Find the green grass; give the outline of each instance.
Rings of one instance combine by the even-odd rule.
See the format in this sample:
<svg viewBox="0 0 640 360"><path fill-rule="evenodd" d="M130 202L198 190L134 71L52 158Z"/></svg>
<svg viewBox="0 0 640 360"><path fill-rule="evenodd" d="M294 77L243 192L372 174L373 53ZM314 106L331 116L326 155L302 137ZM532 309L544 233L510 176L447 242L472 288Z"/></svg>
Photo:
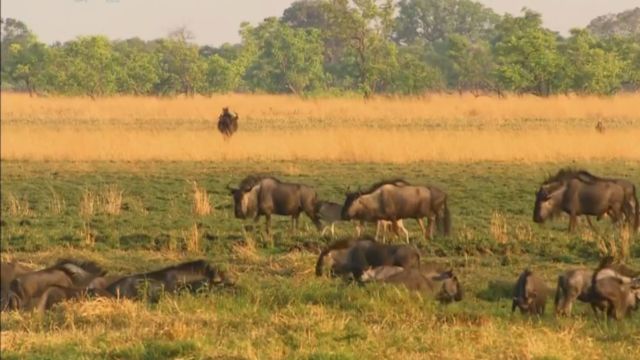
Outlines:
<svg viewBox="0 0 640 360"><path fill-rule="evenodd" d="M2 358L91 358L136 359L167 358L291 358L318 359L409 358L633 358L640 347L640 315L618 322L597 321L585 304L576 305L573 318L555 319L550 302L543 318L528 318L511 314L510 287L521 270L530 266L554 286L558 272L578 265L594 266L602 250L622 251L619 236L606 218L597 223L599 234L590 233L585 223L575 235L566 234L566 216L540 227L531 220L535 190L546 175L564 165L583 166L598 174L626 178L640 185L640 162L571 164L459 163L418 163L405 165L285 162L257 163L205 163L169 162L126 163L2 162L2 212L1 241L3 258L10 257L44 266L63 256L89 257L115 274L146 270L202 256L231 270L238 277L238 288L208 294L168 296L156 304L96 300L59 306L43 316L17 313L2 314ZM416 223L406 221L413 240L427 260L454 266L467 293L463 302L444 307L401 289L374 284L363 288L313 275L316 249L330 240L319 236L306 218L297 234L290 234L288 218L274 220L271 240L263 234L263 222L243 233L243 222L233 218L231 197L225 187L254 172L268 172L283 179L313 185L323 199L342 202L346 187L363 187L382 178L401 176L412 182L439 185L449 194L455 234L426 241L420 238ZM85 188L100 197L109 185L124 190L122 212L112 216L99 210L92 216L80 215L79 204ZM210 193L214 214L200 217L192 212L192 179ZM640 268L640 237L631 238L628 263ZM60 214L50 208L54 192L65 201ZM188 241L194 225L198 228L199 246L189 248ZM28 203L28 213L12 210L12 199ZM353 225L340 224L341 235L354 234ZM94 244L84 243L87 228L95 240ZM496 225L503 218L507 230Z"/></svg>

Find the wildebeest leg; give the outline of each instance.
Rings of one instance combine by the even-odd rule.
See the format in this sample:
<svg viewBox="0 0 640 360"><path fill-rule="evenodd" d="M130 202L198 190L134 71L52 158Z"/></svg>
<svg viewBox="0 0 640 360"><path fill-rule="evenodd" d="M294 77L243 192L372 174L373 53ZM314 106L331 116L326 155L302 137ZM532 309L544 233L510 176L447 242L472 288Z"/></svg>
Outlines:
<svg viewBox="0 0 640 360"><path fill-rule="evenodd" d="M271 215L269 214L265 214L265 220L266 234L269 235L270 235L270 231Z"/></svg>
<svg viewBox="0 0 640 360"><path fill-rule="evenodd" d="M409 237L409 233L402 223L401 220L399 220L394 223L394 227L395 227L397 231L398 229L405 233L405 237L406 243L409 244L410 242Z"/></svg>
<svg viewBox="0 0 640 360"><path fill-rule="evenodd" d="M423 219L422 218L418 218L416 219L418 223L422 233L425 238L427 238L427 235Z"/></svg>
<svg viewBox="0 0 640 360"><path fill-rule="evenodd" d="M332 238L335 238L335 222L331 223L331 232Z"/></svg>
<svg viewBox="0 0 640 360"><path fill-rule="evenodd" d="M429 230L429 234L428 238L430 239L433 238L435 231L436 222L436 218L434 214L433 216L429 216L428 221Z"/></svg>
<svg viewBox="0 0 640 360"><path fill-rule="evenodd" d="M568 230L571 234L575 229L576 225L577 217L575 212L571 212L570 215L569 226L569 230Z"/></svg>
<svg viewBox="0 0 640 360"><path fill-rule="evenodd" d="M356 225L356 236L359 238L361 235L363 231L364 225L364 221L359 221Z"/></svg>

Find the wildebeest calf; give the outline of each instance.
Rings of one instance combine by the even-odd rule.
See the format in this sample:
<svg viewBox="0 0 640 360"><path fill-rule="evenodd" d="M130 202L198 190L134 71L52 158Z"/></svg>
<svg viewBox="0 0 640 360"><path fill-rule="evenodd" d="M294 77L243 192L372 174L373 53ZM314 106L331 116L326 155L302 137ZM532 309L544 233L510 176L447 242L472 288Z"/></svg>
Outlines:
<svg viewBox="0 0 640 360"><path fill-rule="evenodd" d="M417 291L433 297L440 302L445 303L449 303L455 301L461 301L463 296L463 291L457 277L451 270L442 272L436 271L424 272L417 268L411 268L405 269L394 266L382 266L366 271L362 278L405 286L408 290Z"/></svg>
<svg viewBox="0 0 640 360"><path fill-rule="evenodd" d="M556 315L570 315L571 313L573 303L575 300L579 300L583 302L590 302L589 295L592 281L593 271L586 269L573 269L565 272L558 277L557 287L554 302Z"/></svg>
<svg viewBox="0 0 640 360"><path fill-rule="evenodd" d="M528 269L526 269L519 277L515 285L512 306L512 312L514 312L518 307L523 314L527 313L533 315L543 315L545 310L546 300L550 290L542 279L537 276Z"/></svg>

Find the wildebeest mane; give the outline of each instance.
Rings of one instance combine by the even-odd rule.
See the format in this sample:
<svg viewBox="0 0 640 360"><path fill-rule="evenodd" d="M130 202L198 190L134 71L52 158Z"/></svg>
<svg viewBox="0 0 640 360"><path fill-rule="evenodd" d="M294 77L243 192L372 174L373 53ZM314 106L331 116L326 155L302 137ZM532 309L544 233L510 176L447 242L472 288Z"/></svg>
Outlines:
<svg viewBox="0 0 640 360"><path fill-rule="evenodd" d="M84 278L87 274L97 276L102 276L106 274L106 272L98 266L95 262L91 261L83 261L71 259L60 259L50 269L55 269L60 270L64 272L70 277L74 279Z"/></svg>
<svg viewBox="0 0 640 360"><path fill-rule="evenodd" d="M381 187L385 185L388 185L407 186L411 184L401 178L397 178L395 179L388 179L377 182L371 185L367 190L363 191L360 192L361 195L365 195L373 193Z"/></svg>
<svg viewBox="0 0 640 360"><path fill-rule="evenodd" d="M257 175L249 175L242 180L239 185L239 189L244 191L248 191L250 190L257 185L263 180L266 179L270 179L278 183L282 182L281 181L274 177L269 175L255 174Z"/></svg>
<svg viewBox="0 0 640 360"><path fill-rule="evenodd" d="M211 271L213 270L207 261L201 259L197 260L178 264L166 267L161 269L146 273L148 275L159 273L163 273L167 271L176 270L196 272L203 271Z"/></svg>
<svg viewBox="0 0 640 360"><path fill-rule="evenodd" d="M583 182L589 183L603 179L592 174L588 171L584 169L579 169L568 167L566 167L559 170L556 174L550 175L547 178L543 183L543 185L549 184L555 182L562 182L567 181L573 179L578 179Z"/></svg>

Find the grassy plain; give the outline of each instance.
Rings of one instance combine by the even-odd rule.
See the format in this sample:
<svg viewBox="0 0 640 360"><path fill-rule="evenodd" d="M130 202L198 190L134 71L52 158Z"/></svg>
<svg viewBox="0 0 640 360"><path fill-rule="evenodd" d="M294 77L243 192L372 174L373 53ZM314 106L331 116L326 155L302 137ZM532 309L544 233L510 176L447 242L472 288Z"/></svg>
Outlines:
<svg viewBox="0 0 640 360"><path fill-rule="evenodd" d="M95 260L112 273L131 273L203 256L237 274L238 287L209 294L166 296L157 304L100 299L62 304L43 316L29 313L3 313L0 330L2 358L74 359L237 358L361 359L365 358L522 359L635 359L640 347L640 316L618 322L596 320L586 305L579 303L572 318L556 319L549 303L545 317L528 319L510 312L512 282L525 267L532 267L553 287L558 273L570 267L593 266L605 251L625 257L632 267L640 267L640 237L615 231L606 218L597 223L597 233L582 223L577 234L567 235L565 216L540 227L531 221L534 191L547 174L567 165L586 167L598 174L626 178L640 185L640 146L630 135L640 127L640 115L632 100L640 99L637 95L608 98L500 99L444 96L415 99L314 99L232 95L207 99L36 99L2 94L1 228L2 259L16 259L42 267L61 257L73 256ZM362 288L312 274L318 248L330 240L319 236L306 218L298 234L288 232L288 219L276 219L272 239L266 238L259 227L234 219L226 186L256 171L315 186L322 198L341 202L346 186L365 186L381 178L401 176L412 182L437 184L449 193L454 231L450 238L420 239L415 222L406 221L413 240L427 260L453 266L466 290L464 301L445 307L400 289L375 285ZM241 113L241 133L225 144L213 130L217 108L227 104ZM301 156L290 149L309 143L308 132L354 148L364 142L382 142L379 153L367 148L344 154L310 146ZM410 137L385 140L386 135L399 136L442 136L441 145L413 154ZM254 156L241 136L252 136L258 147L267 142L284 144L262 158ZM140 145L138 152L115 140L132 133L131 142L158 137L157 148ZM203 153L209 151L228 155L185 155L200 143L193 138L180 139L183 132L202 133ZM562 134L552 140L517 142L527 136L552 134L556 128ZM595 120L603 118L610 129L603 136L593 130ZM44 141L40 130L52 137L69 132L55 147ZM353 234L352 225L339 225L339 235ZM70 134L81 130L95 137L87 139ZM444 153L442 147L457 155L434 161ZM567 145L545 153L562 140ZM620 148L597 147L603 142ZM103 144L114 148L101 153ZM583 136L595 140L585 145ZM477 145L467 144L479 136ZM234 158L233 151L245 151Z"/></svg>

